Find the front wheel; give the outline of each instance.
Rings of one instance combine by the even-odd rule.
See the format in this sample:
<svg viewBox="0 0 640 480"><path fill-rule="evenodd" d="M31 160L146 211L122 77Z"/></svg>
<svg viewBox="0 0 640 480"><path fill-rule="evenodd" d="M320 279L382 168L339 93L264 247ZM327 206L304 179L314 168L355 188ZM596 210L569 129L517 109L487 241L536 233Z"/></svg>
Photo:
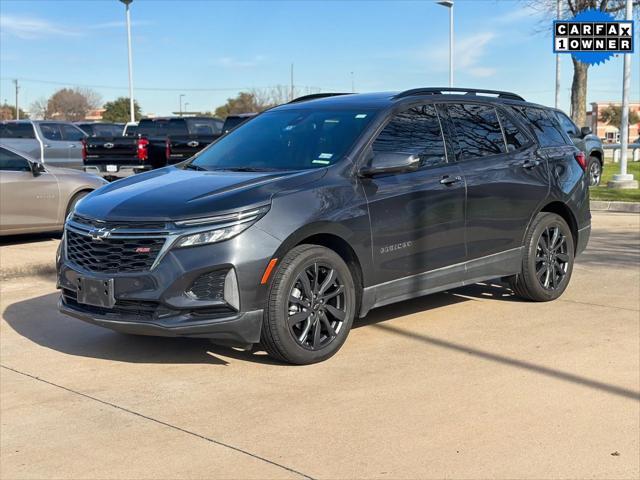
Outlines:
<svg viewBox="0 0 640 480"><path fill-rule="evenodd" d="M353 278L348 267L339 255L327 248L313 245L300 245L291 250L282 260L272 281L263 322L261 342L268 354L276 359L296 364L309 364L319 362L329 358L339 350L346 339L351 327L355 313L356 298Z"/></svg>
<svg viewBox="0 0 640 480"><path fill-rule="evenodd" d="M563 218L556 214L547 212L541 212L536 216L529 229L525 239L521 272L510 279L511 287L518 296L535 301L549 301L558 298L565 290L571 278L574 260L574 242L571 230Z"/></svg>
<svg viewBox="0 0 640 480"><path fill-rule="evenodd" d="M589 157L589 161L587 170L589 179L589 186L597 186L600 184L602 173L602 165L597 157Z"/></svg>

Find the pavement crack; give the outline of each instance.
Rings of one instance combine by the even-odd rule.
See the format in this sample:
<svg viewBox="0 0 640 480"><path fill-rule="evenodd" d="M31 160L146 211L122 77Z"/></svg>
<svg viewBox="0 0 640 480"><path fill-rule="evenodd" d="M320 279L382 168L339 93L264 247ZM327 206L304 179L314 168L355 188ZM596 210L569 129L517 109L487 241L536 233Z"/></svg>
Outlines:
<svg viewBox="0 0 640 480"><path fill-rule="evenodd" d="M232 450L242 454L280 468L294 474L306 479L315 480L314 478L308 475L289 467L248 451L243 449L214 439L198 433L146 415L98 398L47 380L2 364L0 364L0 367L7 370L57 388L127 413L186 434Z"/></svg>
<svg viewBox="0 0 640 480"><path fill-rule="evenodd" d="M604 308L610 308L629 311L636 312L640 312L640 310L626 307L622 307L613 305L604 305L595 303L585 302L574 300L560 298L559 301L564 302L585 305L590 306L594 306Z"/></svg>

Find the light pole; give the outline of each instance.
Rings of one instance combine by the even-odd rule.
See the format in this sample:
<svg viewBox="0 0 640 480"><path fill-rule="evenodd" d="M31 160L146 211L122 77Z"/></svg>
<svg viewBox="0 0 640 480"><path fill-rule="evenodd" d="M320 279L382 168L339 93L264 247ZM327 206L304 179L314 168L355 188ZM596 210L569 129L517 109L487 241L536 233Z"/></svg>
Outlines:
<svg viewBox="0 0 640 480"><path fill-rule="evenodd" d="M182 118L183 113L182 106L182 98L186 96L185 94L180 94L179 97L179 113Z"/></svg>
<svg viewBox="0 0 640 480"><path fill-rule="evenodd" d="M129 7L133 0L118 0L125 5L126 9L126 25L127 29L128 51L128 63L129 85L130 116L130 122L135 122L134 105L133 89L132 68L132 58L131 35L130 8Z"/></svg>
<svg viewBox="0 0 640 480"><path fill-rule="evenodd" d="M185 113L188 113L188 107L186 107L190 104L189 102L185 102ZM182 117L182 114L181 115Z"/></svg>
<svg viewBox="0 0 640 480"><path fill-rule="evenodd" d="M631 53L624 54L623 69L622 103L621 112L621 123L620 127L621 141L620 170L619 174L613 175L612 180L608 183L608 187L615 188L638 188L639 184L632 174L627 174L627 155L629 127L629 95L631 71ZM625 19L632 21L632 0L626 0L626 12Z"/></svg>
<svg viewBox="0 0 640 480"><path fill-rule="evenodd" d="M454 39L454 25L453 14L454 0L443 0L436 2L440 5L447 7L449 10L449 87L453 87L453 61Z"/></svg>
<svg viewBox="0 0 640 480"><path fill-rule="evenodd" d="M355 93L354 75L354 71L350 72L351 80L351 92L354 93Z"/></svg>

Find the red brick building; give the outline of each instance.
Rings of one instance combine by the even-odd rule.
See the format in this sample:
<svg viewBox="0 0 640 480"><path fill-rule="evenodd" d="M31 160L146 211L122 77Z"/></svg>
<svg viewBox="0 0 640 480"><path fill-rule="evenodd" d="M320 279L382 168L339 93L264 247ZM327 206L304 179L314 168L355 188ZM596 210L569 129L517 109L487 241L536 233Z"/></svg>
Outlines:
<svg viewBox="0 0 640 480"><path fill-rule="evenodd" d="M587 125L591 126L592 130L596 134L606 143L619 143L620 139L619 130L619 126L606 124L600 117L601 112L611 105L616 106L620 106L621 102L593 102L591 105L591 111L587 113ZM629 136L629 141L632 142L640 136L640 123L630 125ZM640 115L640 103L630 103L630 110Z"/></svg>

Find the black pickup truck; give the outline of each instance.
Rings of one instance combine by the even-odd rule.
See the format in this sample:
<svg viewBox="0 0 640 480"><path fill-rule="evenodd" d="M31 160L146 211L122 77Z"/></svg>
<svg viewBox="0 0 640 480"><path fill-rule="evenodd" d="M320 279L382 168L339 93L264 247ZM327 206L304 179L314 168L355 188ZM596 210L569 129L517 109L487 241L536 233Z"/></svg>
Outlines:
<svg viewBox="0 0 640 480"><path fill-rule="evenodd" d="M134 136L99 136L86 138L83 144L83 162L85 171L99 175L109 180L126 177L134 173L163 167L189 158L220 136L222 132L222 120L209 117L161 117L140 120Z"/></svg>

